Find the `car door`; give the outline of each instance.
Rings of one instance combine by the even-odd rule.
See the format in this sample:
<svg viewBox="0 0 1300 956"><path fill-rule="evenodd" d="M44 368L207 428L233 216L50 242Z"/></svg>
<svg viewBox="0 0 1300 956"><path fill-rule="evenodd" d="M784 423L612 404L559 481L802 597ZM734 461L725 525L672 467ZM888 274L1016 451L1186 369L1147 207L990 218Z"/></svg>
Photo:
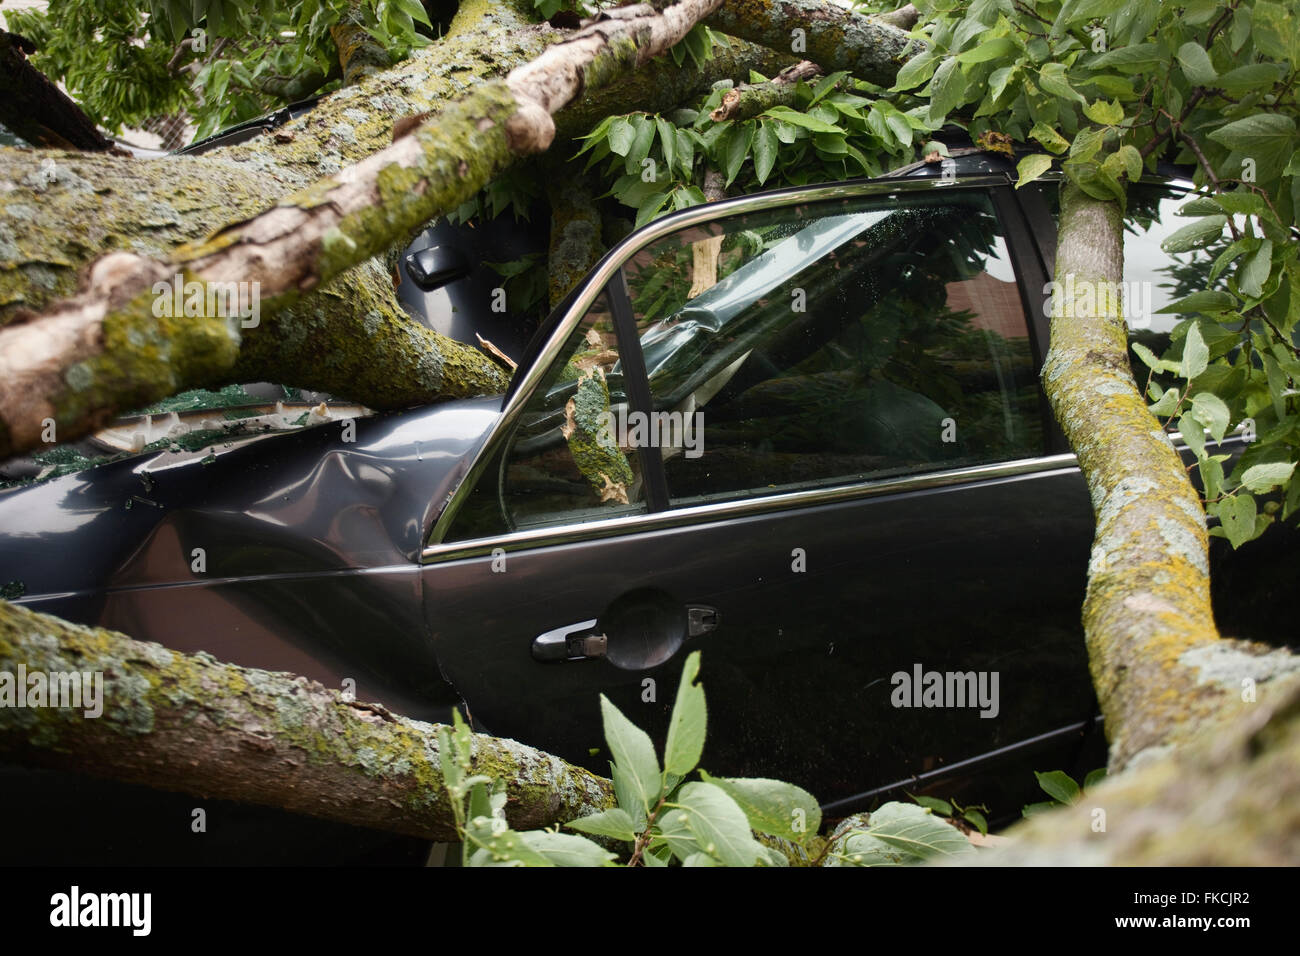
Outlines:
<svg viewBox="0 0 1300 956"><path fill-rule="evenodd" d="M1075 739L1094 711L1078 617L1092 526L1087 494L1047 415L1037 384L1042 318L1030 312L1043 272L1003 177L954 182L897 182L815 187L735 200L670 216L632 236L601 264L507 402L500 425L433 531L423 568L426 611L441 665L478 725L604 770L598 698L601 693L661 740L684 654L701 649L710 723L704 766L714 773L777 777L803 784L828 804L847 806L890 784L957 771L991 754Z"/></svg>

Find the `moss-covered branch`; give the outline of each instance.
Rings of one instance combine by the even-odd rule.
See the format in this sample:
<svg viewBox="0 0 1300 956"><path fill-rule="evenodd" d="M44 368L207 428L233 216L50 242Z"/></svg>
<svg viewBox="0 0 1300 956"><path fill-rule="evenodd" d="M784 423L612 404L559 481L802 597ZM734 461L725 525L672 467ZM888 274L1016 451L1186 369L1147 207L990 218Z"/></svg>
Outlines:
<svg viewBox="0 0 1300 956"><path fill-rule="evenodd" d="M87 718L84 708L0 707L0 751L33 765L85 772L129 783L287 809L312 816L440 841L458 840L443 783L434 725L393 715L379 706L350 701L305 678L219 663L205 654L187 655L106 630L85 628L0 601L0 672L102 674L102 715ZM475 769L507 783L507 819L515 829L549 826L613 804L609 781L514 741L475 735Z"/></svg>
<svg viewBox="0 0 1300 956"><path fill-rule="evenodd" d="M805 60L788 67L771 80L763 83L742 84L725 93L721 104L709 116L716 122L749 119L777 105L791 105L794 101L799 82L810 79L821 72L819 67L810 61Z"/></svg>
<svg viewBox="0 0 1300 956"><path fill-rule="evenodd" d="M1177 452L1137 391L1127 357L1127 333L1119 296L1123 272L1122 215L1117 203L1093 199L1068 182L1063 187L1055 274L1060 293L1054 297L1050 348L1042 373L1043 386L1089 486L1097 523L1083 615L1091 670L1111 744L1110 765L1117 771L1253 704L1243 701L1243 681L1261 682L1300 668L1300 660L1290 654L1219 637L1211 610L1206 516Z"/></svg>
<svg viewBox="0 0 1300 956"><path fill-rule="evenodd" d="M708 25L727 34L811 60L827 71L847 70L858 78L886 86L892 85L897 71L907 57L919 51L921 44L909 40L905 31L883 20L872 18L821 0L730 0L705 21Z"/></svg>
<svg viewBox="0 0 1300 956"><path fill-rule="evenodd" d="M648 7L627 8L578 32L512 72L505 81L483 82L386 148L283 199L273 207L244 221L229 221L210 236L178 248L168 262L124 251L97 260L82 292L29 321L0 330L5 375L0 376L0 457L35 446L51 418L62 441L86 433L121 409L160 399L180 388L210 383L229 373L240 351L244 322L227 314L159 315L157 288L177 275L203 289L234 284L251 291L256 282L260 313L270 318L295 305L303 295L387 248L394 240L469 199L517 156L546 150L555 134L551 115L579 98L581 94L668 50L722 0L684 0L658 14Z"/></svg>
<svg viewBox="0 0 1300 956"><path fill-rule="evenodd" d="M549 170L547 195L551 211L551 228L547 263L548 273L549 300L552 308L582 279L605 251L601 233L602 217L595 201L596 190L591 180L583 175L577 163L558 164Z"/></svg>
<svg viewBox="0 0 1300 956"><path fill-rule="evenodd" d="M1070 807L1038 815L1006 832L1007 843L981 854L974 862L989 865L1044 866L1294 866L1300 863L1300 682L1292 678L1277 683L1243 714L1204 731L1160 759L1103 782Z"/></svg>

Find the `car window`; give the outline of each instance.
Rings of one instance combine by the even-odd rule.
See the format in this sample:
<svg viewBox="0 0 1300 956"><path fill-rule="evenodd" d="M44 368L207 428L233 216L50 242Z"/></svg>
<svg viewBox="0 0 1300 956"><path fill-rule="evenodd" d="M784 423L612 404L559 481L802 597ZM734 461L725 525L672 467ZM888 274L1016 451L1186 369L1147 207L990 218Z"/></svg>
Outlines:
<svg viewBox="0 0 1300 956"><path fill-rule="evenodd" d="M650 384L655 414L615 423L622 447L652 446L662 455L672 504L684 505L1034 456L1045 450L1033 349L1009 253L987 192L947 190L919 196L819 202L736 216L675 232L642 249L624 266Z"/></svg>
<svg viewBox="0 0 1300 956"><path fill-rule="evenodd" d="M446 540L462 540L513 531L647 511L638 455L618 446L607 424L623 413L627 400L608 296L602 292L569 339L554 366L530 398L504 450L489 463L457 517Z"/></svg>

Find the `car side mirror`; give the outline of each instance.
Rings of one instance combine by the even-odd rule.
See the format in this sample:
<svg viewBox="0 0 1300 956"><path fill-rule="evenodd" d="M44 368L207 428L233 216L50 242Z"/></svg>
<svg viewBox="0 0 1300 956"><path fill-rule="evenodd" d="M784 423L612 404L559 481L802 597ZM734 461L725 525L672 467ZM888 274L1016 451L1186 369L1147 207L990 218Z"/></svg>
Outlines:
<svg viewBox="0 0 1300 956"><path fill-rule="evenodd" d="M432 291L469 274L472 268L468 259L462 251L450 246L432 246L407 255L404 260L408 272L415 283L424 291Z"/></svg>

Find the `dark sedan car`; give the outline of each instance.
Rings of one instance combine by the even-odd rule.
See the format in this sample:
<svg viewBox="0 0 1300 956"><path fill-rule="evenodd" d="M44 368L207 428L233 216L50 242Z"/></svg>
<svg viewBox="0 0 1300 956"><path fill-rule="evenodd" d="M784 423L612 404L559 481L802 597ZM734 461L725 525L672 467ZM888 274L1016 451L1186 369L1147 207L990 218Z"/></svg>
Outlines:
<svg viewBox="0 0 1300 956"><path fill-rule="evenodd" d="M1048 334L1044 303L1055 239L1052 183L1013 190L1011 164L979 154L893 178L783 190L686 209L637 231L611 251L536 332L506 393L181 451L156 451L0 494L0 582L19 582L22 605L240 664L303 674L414 717L440 721L460 706L478 730L517 738L604 772L599 693L661 740L681 664L698 647L711 711L704 766L714 773L785 778L813 791L836 816L905 790L985 802L1003 819L1034 797L1033 769L1085 772L1105 761L1079 621L1093 522L1087 490L1037 383ZM1133 334L1157 340L1180 318L1154 312L1186 292L1158 242L1175 227L1182 185L1163 181L1135 189L1127 252ZM1233 633L1267 638L1274 622L1249 588L1234 586L1215 596ZM1258 566L1296 568L1290 531L1258 543ZM1235 570L1215 541L1214 564L1224 582L1263 581ZM1213 261L1199 251L1181 256L1183 266ZM425 285L460 281L454 267ZM430 272L455 251L426 255Z"/></svg>

